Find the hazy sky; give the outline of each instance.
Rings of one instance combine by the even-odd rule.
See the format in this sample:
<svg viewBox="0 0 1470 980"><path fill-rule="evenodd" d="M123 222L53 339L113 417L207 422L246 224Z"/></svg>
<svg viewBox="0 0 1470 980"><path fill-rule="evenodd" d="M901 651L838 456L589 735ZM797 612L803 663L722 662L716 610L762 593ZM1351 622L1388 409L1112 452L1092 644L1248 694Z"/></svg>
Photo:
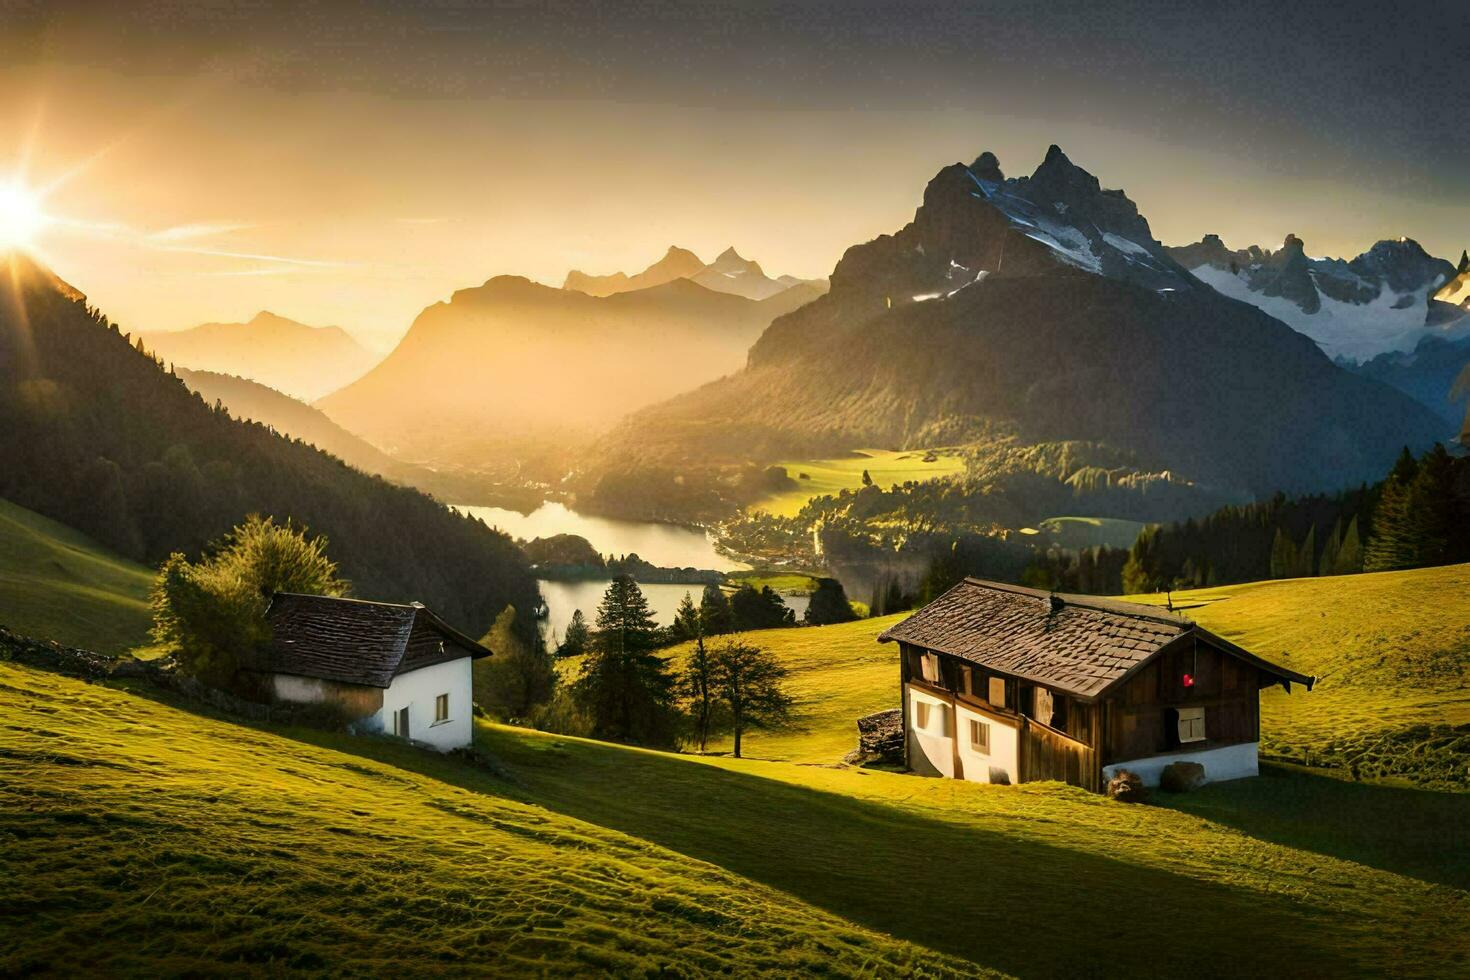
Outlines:
<svg viewBox="0 0 1470 980"><path fill-rule="evenodd" d="M1234 247L1300 234L1313 254L1355 255L1378 238L1408 235L1452 260L1470 243L1470 4L1166 3L627 3L381 4L69 3L0 0L0 180L25 164L31 184L59 183L45 209L59 218L39 242L44 258L130 331L247 318L262 307L313 324L337 323L380 345L391 342L424 306L500 273L517 273L557 285L571 266L594 272L642 268L675 242L710 258L730 243L774 274L826 275L845 247L902 225L939 167L993 149L1010 175L1030 172L1053 141L1110 186L1125 188L1167 244L1218 232Z"/></svg>

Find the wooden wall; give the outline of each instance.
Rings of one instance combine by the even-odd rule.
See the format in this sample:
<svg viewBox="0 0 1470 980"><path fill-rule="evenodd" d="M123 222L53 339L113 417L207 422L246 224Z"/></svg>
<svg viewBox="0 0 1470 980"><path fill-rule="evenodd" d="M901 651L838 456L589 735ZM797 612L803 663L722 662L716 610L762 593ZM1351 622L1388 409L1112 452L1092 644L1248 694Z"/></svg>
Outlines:
<svg viewBox="0 0 1470 980"><path fill-rule="evenodd" d="M1195 748L1254 741L1259 739L1258 692L1263 679L1257 668L1199 641L1170 650L1129 679L1104 706L1103 765L1181 749L1170 729L1170 707L1201 706L1206 709L1206 743L1188 743ZM1194 677L1193 687L1183 686L1186 672Z"/></svg>

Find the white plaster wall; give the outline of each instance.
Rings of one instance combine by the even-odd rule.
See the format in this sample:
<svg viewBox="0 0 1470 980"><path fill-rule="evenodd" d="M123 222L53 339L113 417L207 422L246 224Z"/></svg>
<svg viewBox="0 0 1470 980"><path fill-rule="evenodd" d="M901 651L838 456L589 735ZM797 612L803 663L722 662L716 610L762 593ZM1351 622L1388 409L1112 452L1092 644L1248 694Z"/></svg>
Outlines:
<svg viewBox="0 0 1470 980"><path fill-rule="evenodd" d="M1185 751L1135 760L1119 762L1103 767L1103 780L1108 780L1120 769L1127 769L1137 774L1148 787L1158 786L1161 771L1169 764L1180 761L1198 762L1204 766L1206 782L1217 782L1258 775L1258 743L1250 742L1193 751Z"/></svg>
<svg viewBox="0 0 1470 980"><path fill-rule="evenodd" d="M906 694L908 698L908 725L909 767L920 774L953 777L954 750L953 745L954 722L950 704L906 684ZM919 729L917 706L923 702L932 705L928 729Z"/></svg>
<svg viewBox="0 0 1470 980"><path fill-rule="evenodd" d="M958 743L963 779L974 782L1015 784L1019 782L1019 732L1017 726L970 709L962 704L957 704L955 733ZM983 755L971 749L970 723L973 719L990 725L990 753Z"/></svg>
<svg viewBox="0 0 1470 980"><path fill-rule="evenodd" d="M472 738L472 689L471 658L466 657L396 675L388 689L383 692L383 706L374 719L382 732L393 733L392 714L408 705L410 718L409 738L426 743L441 751L470 745ZM449 693L449 721L437 724L433 723L436 695Z"/></svg>
<svg viewBox="0 0 1470 980"><path fill-rule="evenodd" d="M292 702L313 704L322 702L325 698L323 681L318 678L310 678L284 674L273 674L272 678L273 682L273 693L277 699Z"/></svg>

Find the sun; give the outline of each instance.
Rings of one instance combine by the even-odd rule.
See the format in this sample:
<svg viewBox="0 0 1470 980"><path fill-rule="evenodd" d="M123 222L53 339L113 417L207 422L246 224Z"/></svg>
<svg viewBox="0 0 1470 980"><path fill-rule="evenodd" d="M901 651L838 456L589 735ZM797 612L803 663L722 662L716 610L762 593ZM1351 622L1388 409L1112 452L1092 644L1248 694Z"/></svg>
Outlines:
<svg viewBox="0 0 1470 980"><path fill-rule="evenodd" d="M18 180L0 181L0 249L24 248L34 244L36 238L49 221L43 210L41 198L37 193Z"/></svg>

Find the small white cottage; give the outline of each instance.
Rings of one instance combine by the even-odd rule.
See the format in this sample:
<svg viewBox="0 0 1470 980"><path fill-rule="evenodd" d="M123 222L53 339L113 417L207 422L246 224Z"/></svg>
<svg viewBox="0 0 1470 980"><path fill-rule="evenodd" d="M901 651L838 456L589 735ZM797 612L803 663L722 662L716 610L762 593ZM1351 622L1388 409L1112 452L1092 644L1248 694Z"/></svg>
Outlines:
<svg viewBox="0 0 1470 980"><path fill-rule="evenodd" d="M306 704L332 704L356 719L358 730L384 732L428 744L441 751L471 745L473 705L471 661L492 655L491 651L454 629L420 603L405 605L290 593L276 593L266 614L273 633L268 673L271 694L279 701Z"/></svg>

